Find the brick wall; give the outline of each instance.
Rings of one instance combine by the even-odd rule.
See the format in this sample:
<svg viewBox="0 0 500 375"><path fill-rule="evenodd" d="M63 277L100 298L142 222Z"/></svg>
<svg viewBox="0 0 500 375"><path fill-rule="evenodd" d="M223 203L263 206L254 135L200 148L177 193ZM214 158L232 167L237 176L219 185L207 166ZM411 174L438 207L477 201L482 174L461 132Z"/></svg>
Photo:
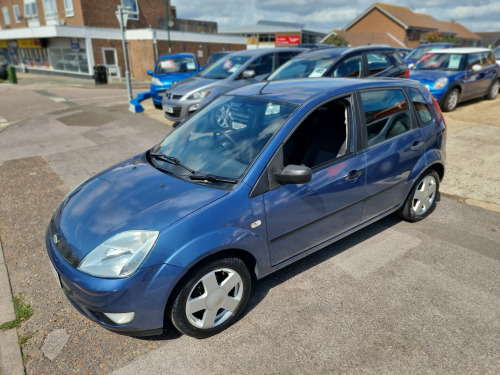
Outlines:
<svg viewBox="0 0 500 375"><path fill-rule="evenodd" d="M381 12L377 9L373 9L356 23L350 27L347 31L358 32L377 32L381 33L388 32L390 33L399 40L404 43L406 42L406 32L404 28L400 25Z"/></svg>

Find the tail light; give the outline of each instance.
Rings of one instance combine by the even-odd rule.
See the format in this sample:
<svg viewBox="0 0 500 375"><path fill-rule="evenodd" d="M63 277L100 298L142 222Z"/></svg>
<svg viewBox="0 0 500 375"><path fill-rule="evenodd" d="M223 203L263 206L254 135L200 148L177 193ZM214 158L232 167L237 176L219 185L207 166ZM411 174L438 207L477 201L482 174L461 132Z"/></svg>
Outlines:
<svg viewBox="0 0 500 375"><path fill-rule="evenodd" d="M444 124L445 128L447 127L445 120L440 107L435 98L431 95L433 102L437 109L437 111Z"/></svg>
<svg viewBox="0 0 500 375"><path fill-rule="evenodd" d="M410 73L409 69L406 69L405 74L405 78L407 78L408 79L410 75Z"/></svg>

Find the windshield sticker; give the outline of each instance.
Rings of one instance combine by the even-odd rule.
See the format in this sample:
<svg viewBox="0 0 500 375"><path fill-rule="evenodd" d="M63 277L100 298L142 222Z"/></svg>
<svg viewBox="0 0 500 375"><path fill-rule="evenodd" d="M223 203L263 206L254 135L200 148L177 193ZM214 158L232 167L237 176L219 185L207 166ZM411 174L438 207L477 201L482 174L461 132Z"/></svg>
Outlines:
<svg viewBox="0 0 500 375"><path fill-rule="evenodd" d="M243 129L247 127L247 125L245 124L233 121L232 124L232 128L235 130Z"/></svg>
<svg viewBox="0 0 500 375"><path fill-rule="evenodd" d="M241 66L241 64L236 64L232 66L231 69L228 70L229 73L233 73L237 71Z"/></svg>
<svg viewBox="0 0 500 375"><path fill-rule="evenodd" d="M270 115L279 114L280 112L280 105L278 104L269 103L267 106L265 113L265 115Z"/></svg>
<svg viewBox="0 0 500 375"><path fill-rule="evenodd" d="M233 64L231 60L226 60L223 65L223 69L228 70L233 66Z"/></svg>
<svg viewBox="0 0 500 375"><path fill-rule="evenodd" d="M448 63L448 68L454 69L458 69L460 66L461 59L461 55L451 55L450 58L449 65Z"/></svg>
<svg viewBox="0 0 500 375"><path fill-rule="evenodd" d="M325 72L328 69L319 67L320 68L315 68L311 74L308 76L311 78L318 77L322 77Z"/></svg>
<svg viewBox="0 0 500 375"><path fill-rule="evenodd" d="M164 69L174 69L175 67L175 62L172 60L163 60L165 61L161 61L161 68Z"/></svg>
<svg viewBox="0 0 500 375"><path fill-rule="evenodd" d="M191 62L187 63L187 69L190 70L195 70L196 68L195 64L194 62Z"/></svg>

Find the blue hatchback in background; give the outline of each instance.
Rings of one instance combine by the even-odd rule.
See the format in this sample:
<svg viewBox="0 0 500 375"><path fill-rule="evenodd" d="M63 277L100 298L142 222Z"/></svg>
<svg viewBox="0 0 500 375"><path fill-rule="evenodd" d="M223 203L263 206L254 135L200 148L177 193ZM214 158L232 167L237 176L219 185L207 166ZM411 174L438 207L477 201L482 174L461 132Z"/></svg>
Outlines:
<svg viewBox="0 0 500 375"><path fill-rule="evenodd" d="M47 231L46 246L57 279L72 305L89 319L112 331L130 335L162 334L167 319L182 333L199 338L209 337L224 330L236 321L244 309L254 282L394 212L409 221L422 220L432 212L438 199L439 185L444 175L446 127L437 104L425 87L416 81L397 79L318 78L263 82L243 87L221 96L192 115L150 150L110 168L82 184L64 198L54 213Z"/></svg>
<svg viewBox="0 0 500 375"><path fill-rule="evenodd" d="M175 54L163 55L158 58L153 71L149 70L147 73L152 76L150 90L155 108L162 109L162 101L164 93L168 89L174 84L190 77L198 73L201 69L193 53L179 53Z"/></svg>
<svg viewBox="0 0 500 375"><path fill-rule="evenodd" d="M448 48L450 49L436 50L431 52L422 58L410 71L410 79L417 80L427 86L431 93L436 99L444 111L453 111L460 102L484 96L491 100L495 99L498 93L500 84L500 67L496 62L492 50L484 48Z"/></svg>

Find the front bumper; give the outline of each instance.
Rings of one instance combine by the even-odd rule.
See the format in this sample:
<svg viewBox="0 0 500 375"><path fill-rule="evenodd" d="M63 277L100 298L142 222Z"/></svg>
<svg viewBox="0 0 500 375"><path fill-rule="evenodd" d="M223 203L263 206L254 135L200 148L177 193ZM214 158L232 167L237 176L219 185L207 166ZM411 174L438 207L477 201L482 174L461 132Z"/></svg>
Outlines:
<svg viewBox="0 0 500 375"><path fill-rule="evenodd" d="M163 332L165 308L170 294L182 270L181 268L165 264L140 269L130 277L121 279L108 279L96 277L80 272L69 264L61 255L55 247L51 237L51 231L49 227L46 237L46 246L50 260L55 268L65 295L75 308L83 315L107 329L117 333L133 336L147 336L160 334ZM135 312L135 318L130 324L118 325L105 316L104 313L125 313L127 312Z"/></svg>
<svg viewBox="0 0 500 375"><path fill-rule="evenodd" d="M153 102L160 105L162 104L163 97L165 93L171 86L172 85L164 85L160 86L154 85L150 85L150 90Z"/></svg>

